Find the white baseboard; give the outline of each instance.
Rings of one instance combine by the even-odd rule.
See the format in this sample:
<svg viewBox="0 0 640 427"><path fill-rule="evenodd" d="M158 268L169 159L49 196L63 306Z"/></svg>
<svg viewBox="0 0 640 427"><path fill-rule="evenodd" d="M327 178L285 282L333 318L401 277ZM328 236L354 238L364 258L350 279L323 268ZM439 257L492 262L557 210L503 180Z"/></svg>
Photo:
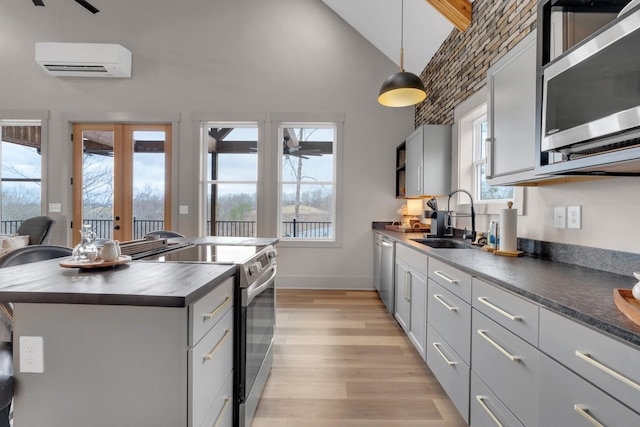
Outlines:
<svg viewBox="0 0 640 427"><path fill-rule="evenodd" d="M356 277L352 276L294 276L278 275L276 281L276 287L284 289L321 289L344 290L374 290L373 281L373 276Z"/></svg>

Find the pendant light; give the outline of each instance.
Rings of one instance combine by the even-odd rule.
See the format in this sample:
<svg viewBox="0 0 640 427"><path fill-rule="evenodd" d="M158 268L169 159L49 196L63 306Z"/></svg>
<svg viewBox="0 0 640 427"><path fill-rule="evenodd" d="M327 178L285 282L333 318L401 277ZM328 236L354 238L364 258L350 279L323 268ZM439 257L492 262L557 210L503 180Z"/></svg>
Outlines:
<svg viewBox="0 0 640 427"><path fill-rule="evenodd" d="M380 90L378 98L378 102L382 105L390 107L404 107L417 104L423 101L426 97L426 93L424 85L420 78L416 75L412 73L404 71L403 27L404 9L404 0L402 0L401 13L401 38L400 61L400 71L392 75L385 80Z"/></svg>

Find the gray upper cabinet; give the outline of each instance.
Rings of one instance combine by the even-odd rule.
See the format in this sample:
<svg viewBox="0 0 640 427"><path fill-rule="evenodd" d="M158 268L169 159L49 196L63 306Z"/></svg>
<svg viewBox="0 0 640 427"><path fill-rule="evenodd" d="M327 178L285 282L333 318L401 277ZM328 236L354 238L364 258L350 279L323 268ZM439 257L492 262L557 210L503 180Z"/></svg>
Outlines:
<svg viewBox="0 0 640 427"><path fill-rule="evenodd" d="M423 125L414 131L406 140L405 184L406 188L405 197L448 195L451 190L451 127L447 125Z"/></svg>
<svg viewBox="0 0 640 427"><path fill-rule="evenodd" d="M491 185L504 185L537 180L541 177L535 177L536 75L536 34L534 30L488 70L488 137L486 141L486 151L487 159L486 174Z"/></svg>

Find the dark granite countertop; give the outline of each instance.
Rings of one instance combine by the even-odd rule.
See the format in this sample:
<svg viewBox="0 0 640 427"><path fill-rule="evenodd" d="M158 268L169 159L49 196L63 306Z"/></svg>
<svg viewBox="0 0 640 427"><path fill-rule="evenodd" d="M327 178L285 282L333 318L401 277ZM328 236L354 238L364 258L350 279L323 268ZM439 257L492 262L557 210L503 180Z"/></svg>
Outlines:
<svg viewBox="0 0 640 427"><path fill-rule="evenodd" d="M618 310L613 299L613 288L631 289L636 282L634 278L579 266L529 257L509 257L497 256L479 249L434 249L411 240L424 237L422 233L402 233L377 229L375 231L383 234L400 243L408 246L451 265L472 275L536 302L540 305L580 321L627 343L640 347L640 326L634 323Z"/></svg>
<svg viewBox="0 0 640 427"><path fill-rule="evenodd" d="M229 264L193 263L154 263L135 261L113 267L98 269L63 268L59 264L61 258L0 269L0 302L118 305L172 307L185 307L199 299L215 288L226 279L235 275L237 267Z"/></svg>

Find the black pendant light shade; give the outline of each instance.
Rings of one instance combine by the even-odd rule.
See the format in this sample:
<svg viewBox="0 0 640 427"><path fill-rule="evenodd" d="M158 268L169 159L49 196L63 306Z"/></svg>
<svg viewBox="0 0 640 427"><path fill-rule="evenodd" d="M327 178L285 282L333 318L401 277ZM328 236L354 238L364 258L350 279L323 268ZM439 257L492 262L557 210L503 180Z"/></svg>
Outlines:
<svg viewBox="0 0 640 427"><path fill-rule="evenodd" d="M404 8L404 0L401 2L401 26L400 49L400 71L392 75L385 80L379 92L378 101L381 105L391 107L404 107L414 105L423 101L426 97L426 91L422 80L416 75L404 70L403 26Z"/></svg>
<svg viewBox="0 0 640 427"><path fill-rule="evenodd" d="M417 104L423 101L426 97L426 93L424 85L421 79L416 75L412 73L404 71L400 71L392 75L385 80L380 90L378 98L378 102L382 105L390 107L404 107Z"/></svg>

